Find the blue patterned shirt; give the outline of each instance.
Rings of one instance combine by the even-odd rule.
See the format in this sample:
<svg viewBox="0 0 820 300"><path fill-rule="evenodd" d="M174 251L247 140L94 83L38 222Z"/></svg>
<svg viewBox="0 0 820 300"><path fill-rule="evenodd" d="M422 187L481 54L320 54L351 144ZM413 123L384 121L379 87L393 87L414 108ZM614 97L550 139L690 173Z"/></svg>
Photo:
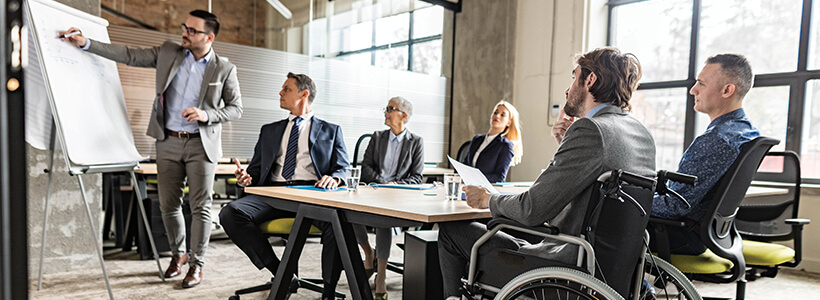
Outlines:
<svg viewBox="0 0 820 300"><path fill-rule="evenodd" d="M209 51L206 56L197 61L194 57L190 50L186 50L186 55L175 76L165 92L166 113L166 128L173 131L194 133L199 132L198 122L188 122L185 117L182 117L182 113L186 108L193 107L198 107L199 98L203 79L206 68L213 55L213 51Z"/></svg>
<svg viewBox="0 0 820 300"><path fill-rule="evenodd" d="M655 195L651 215L657 217L669 219L678 219L685 217L694 220L699 220L708 208L709 201L703 201L704 197L730 167L739 154L741 146L760 135L759 131L750 122L742 108L720 116L711 122L704 133L697 137L684 153L678 168L677 172L698 176L698 181L696 187L675 182L668 182L668 188L677 192L691 204L692 209L687 209L684 203L672 195Z"/></svg>

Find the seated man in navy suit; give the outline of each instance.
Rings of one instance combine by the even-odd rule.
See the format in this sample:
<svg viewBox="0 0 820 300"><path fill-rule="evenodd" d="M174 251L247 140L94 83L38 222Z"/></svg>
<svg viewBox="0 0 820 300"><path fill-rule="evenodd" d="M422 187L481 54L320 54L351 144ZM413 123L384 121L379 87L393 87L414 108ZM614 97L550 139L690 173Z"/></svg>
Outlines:
<svg viewBox="0 0 820 300"><path fill-rule="evenodd" d="M290 111L289 118L262 126L252 159L247 170L236 169L237 185L244 186L281 186L310 184L320 188L336 188L344 179L344 168L349 165L341 129L338 125L326 122L314 116L311 108L316 92L316 86L307 75L289 73L280 93L280 107ZM258 269L266 268L275 275L280 262L273 251L266 236L260 231L259 224L275 219L296 216L293 212L283 211L269 204L265 198L250 195L230 203L220 211L220 221L230 239L247 255ZM322 231L323 250L322 257L323 262L339 262L337 246L329 223L317 221L315 223ZM324 291L325 297L332 297L339 275L333 276L323 276L325 282ZM298 287L295 276L291 282L291 291ZM334 264L334 268L341 269L341 263Z"/></svg>

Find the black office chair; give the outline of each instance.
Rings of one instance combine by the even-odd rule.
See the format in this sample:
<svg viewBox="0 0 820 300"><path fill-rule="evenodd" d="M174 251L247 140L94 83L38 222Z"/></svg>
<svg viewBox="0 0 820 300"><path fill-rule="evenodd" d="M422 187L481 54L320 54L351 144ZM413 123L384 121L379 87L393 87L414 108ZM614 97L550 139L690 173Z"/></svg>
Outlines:
<svg viewBox="0 0 820 300"><path fill-rule="evenodd" d="M471 142L472 141L465 141L459 148L455 157L457 161L461 162L465 162L467 158L467 154L468 154Z"/></svg>
<svg viewBox="0 0 820 300"><path fill-rule="evenodd" d="M259 227L265 235L282 238L286 243L292 229L294 218L279 218L262 223ZM240 295L263 291L270 291L273 283L273 279L265 284L252 287L236 290L234 295L229 297L230 300L240 300ZM319 293L323 293L323 283L322 279L306 278L299 277L299 288L305 288ZM321 232L316 226L311 226L307 237L321 237ZM345 298L345 295L338 292L334 293L336 298Z"/></svg>
<svg viewBox="0 0 820 300"><path fill-rule="evenodd" d="M364 153L364 149L363 148L361 152L360 149L363 143L364 144L366 150L366 146L372 136L373 135L368 133L361 136L360 136L356 143L354 150L354 156L353 154L351 165L355 167L356 166L363 160Z"/></svg>
<svg viewBox="0 0 820 300"><path fill-rule="evenodd" d="M802 236L803 226L810 223L810 219L798 219L798 211L801 188L801 173L799 156L793 151L771 152L766 156L776 161L782 160L782 168L777 172L758 171L754 179L762 183L754 185L759 186L787 189L787 193L783 194L746 198L741 204L735 225L743 238L743 254L747 264L746 279L752 281L760 277L767 277L774 278L777 274L780 266L795 267L799 264L802 258ZM781 244L771 243L777 241L793 241L793 248Z"/></svg>
<svg viewBox="0 0 820 300"><path fill-rule="evenodd" d="M373 135L368 133L360 136L355 145L353 158L351 164L354 167L358 165L363 159L364 154L368 143L372 136ZM388 261L387 270L389 270L399 274L403 274L403 263L398 262L394 262ZM362 145L365 145L365 148L360 151ZM403 244L398 246L403 250Z"/></svg>
<svg viewBox="0 0 820 300"><path fill-rule="evenodd" d="M697 280L716 283L728 283L737 282L736 298L741 299L745 298L745 281L744 277L746 266L742 251L743 246L741 237L735 226L735 219L740 205L763 158L772 146L779 144L778 140L765 137L759 137L747 143L742 147L739 155L729 169L706 195L704 200L711 199L707 212L695 225L701 240L708 247L707 251L699 255L684 255L670 254L669 239L667 232L668 227L687 227L683 220L669 220L651 217L650 222L654 225L658 256L665 260L669 261L682 272Z"/></svg>

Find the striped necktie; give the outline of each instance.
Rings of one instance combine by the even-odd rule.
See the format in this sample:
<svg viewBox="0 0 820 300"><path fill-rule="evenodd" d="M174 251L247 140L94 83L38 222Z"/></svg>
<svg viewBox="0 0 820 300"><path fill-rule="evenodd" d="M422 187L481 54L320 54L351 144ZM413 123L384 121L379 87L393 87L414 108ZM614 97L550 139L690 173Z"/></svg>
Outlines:
<svg viewBox="0 0 820 300"><path fill-rule="evenodd" d="M284 163L283 167L282 176L287 180L291 179L295 172L296 162L296 158L298 150L299 126L300 122L302 121L302 117L297 117L293 120L294 123L289 136L288 144Z"/></svg>

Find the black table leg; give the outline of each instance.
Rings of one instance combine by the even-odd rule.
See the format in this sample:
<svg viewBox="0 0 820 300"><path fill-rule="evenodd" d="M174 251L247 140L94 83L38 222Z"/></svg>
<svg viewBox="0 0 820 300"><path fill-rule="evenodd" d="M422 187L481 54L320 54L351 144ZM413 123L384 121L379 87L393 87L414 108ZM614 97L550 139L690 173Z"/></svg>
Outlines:
<svg viewBox="0 0 820 300"><path fill-rule="evenodd" d="M301 206L298 211L284 252L278 269L274 278L268 299L284 300L288 296L290 280L295 272L297 271L298 261L303 249L312 221L311 219L306 218Z"/></svg>
<svg viewBox="0 0 820 300"><path fill-rule="evenodd" d="M331 222L346 275L348 279L353 299L373 300L373 296L368 283L361 257L353 230L352 224L346 221L342 212L334 209L331 213Z"/></svg>

